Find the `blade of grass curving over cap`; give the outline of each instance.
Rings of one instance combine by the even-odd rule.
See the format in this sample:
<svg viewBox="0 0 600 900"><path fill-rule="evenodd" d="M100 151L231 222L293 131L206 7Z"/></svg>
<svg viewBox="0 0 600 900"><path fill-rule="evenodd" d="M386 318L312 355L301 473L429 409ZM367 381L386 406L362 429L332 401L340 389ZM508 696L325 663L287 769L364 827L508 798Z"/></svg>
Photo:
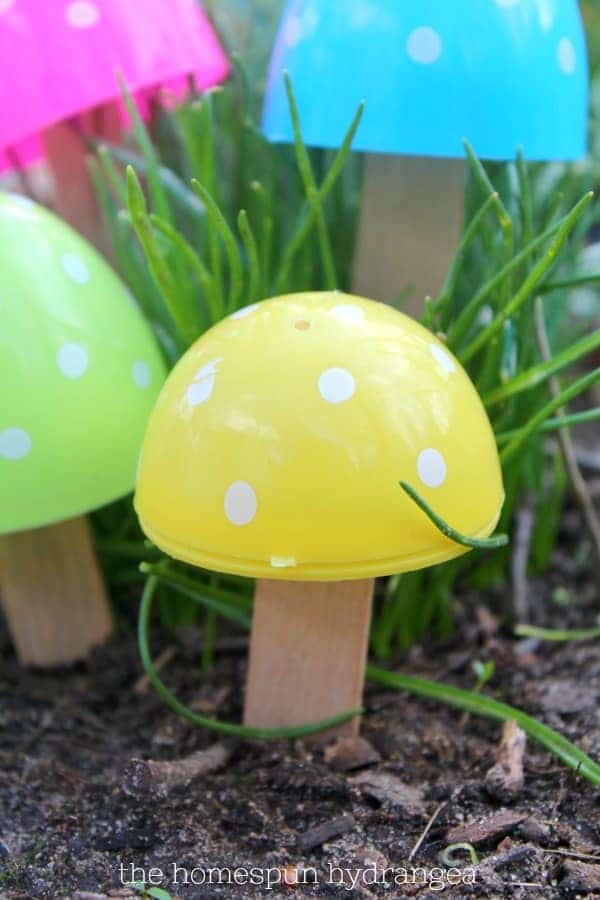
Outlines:
<svg viewBox="0 0 600 900"><path fill-rule="evenodd" d="M288 72L284 72L284 80L293 128L295 150L299 169L309 204L315 206L318 238L324 273L325 287L329 290L335 290L338 286L333 253L323 210L309 156L301 134L300 119L290 77Z"/></svg>
<svg viewBox="0 0 600 900"><path fill-rule="evenodd" d="M500 385L494 390L483 396L483 403L488 408L499 402L506 400L522 392L538 386L600 347L600 330L596 330L577 341L548 361L540 363L515 376L505 383Z"/></svg>
<svg viewBox="0 0 600 900"><path fill-rule="evenodd" d="M500 453L501 464L505 465L523 446L530 437L537 432L543 423L558 409L565 405L576 396L589 388L600 380L600 366L586 375L578 379L562 391L550 401L520 429L517 435L513 437Z"/></svg>
<svg viewBox="0 0 600 900"><path fill-rule="evenodd" d="M244 277L243 266L238 245L234 235L218 205L209 192L197 179L192 179L192 188L200 198L206 207L207 214L216 230L223 240L230 268L230 278L229 295L227 305L227 312L232 312L237 309L244 290Z"/></svg>
<svg viewBox="0 0 600 900"><path fill-rule="evenodd" d="M584 641L600 639L600 627L584 629L574 629L570 630L560 629L549 629L522 624L515 626L514 631L515 635L522 637L530 637L537 638L543 641L556 642Z"/></svg>
<svg viewBox="0 0 600 900"><path fill-rule="evenodd" d="M275 279L275 293L281 291L284 286L294 259L305 243L319 210L322 206L341 174L349 154L354 137L361 121L364 110L364 102L360 102L350 126L325 178L317 193L314 203L309 204L308 212L303 214L301 221L284 251L280 267Z"/></svg>
<svg viewBox="0 0 600 900"><path fill-rule="evenodd" d="M217 732L244 739L274 740L279 739L296 739L335 727L362 714L362 709L352 710L331 718L306 725L289 728L270 729L254 728L225 722L200 715L183 704L166 686L155 669L150 652L148 639L150 618L154 596L158 583L158 578L153 575L148 578L141 598L138 625L138 645L141 661L150 682L159 696L174 713L200 727L204 727Z"/></svg>
<svg viewBox="0 0 600 900"><path fill-rule="evenodd" d="M550 433L561 428L568 427L593 421L600 419L600 406L595 408L581 412L555 418L547 419L536 431L543 433ZM496 440L498 444L503 444L508 442L520 434L525 426L504 432L500 432L496 434Z"/></svg>
<svg viewBox="0 0 600 900"><path fill-rule="evenodd" d="M496 549L508 544L508 536L504 534L499 534L490 538L480 539L463 535L447 523L438 515L412 486L404 481L399 481L400 485L405 492L425 514L440 532L456 543L474 549Z"/></svg>
<svg viewBox="0 0 600 900"><path fill-rule="evenodd" d="M534 266L519 289L490 324L480 332L459 356L462 362L467 362L478 352L498 333L506 319L515 314L518 310L534 293L538 285L553 265L559 252L594 196L592 192L588 192L576 205L563 220L554 239L541 258Z"/></svg>
<svg viewBox="0 0 600 900"><path fill-rule="evenodd" d="M136 105L125 83L122 73L117 71L117 79L124 104L131 119L135 138L146 163L146 174L150 195L155 211L168 221L172 221L171 208L159 174L159 163L155 148L146 128L140 116Z"/></svg>
<svg viewBox="0 0 600 900"><path fill-rule="evenodd" d="M523 731L594 785L600 785L600 766L567 739L539 721L516 708L483 695L414 676L391 672L367 665L366 675L368 680L446 704L473 714L499 721L516 721Z"/></svg>

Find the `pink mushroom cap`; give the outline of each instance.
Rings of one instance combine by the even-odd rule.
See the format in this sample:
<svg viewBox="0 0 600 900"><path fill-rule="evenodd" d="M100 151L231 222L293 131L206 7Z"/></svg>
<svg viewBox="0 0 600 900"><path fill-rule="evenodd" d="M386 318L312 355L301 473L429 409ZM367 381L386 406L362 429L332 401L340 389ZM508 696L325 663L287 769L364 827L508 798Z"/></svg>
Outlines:
<svg viewBox="0 0 600 900"><path fill-rule="evenodd" d="M27 165L43 156L43 146L40 136L48 127L120 98L115 72L121 72L128 87L135 96L142 114L147 114L149 102L162 88L180 97L188 86L188 76L192 75L200 91L222 82L230 72L229 62L205 13L195 0L91 0L0 0L0 169Z"/></svg>

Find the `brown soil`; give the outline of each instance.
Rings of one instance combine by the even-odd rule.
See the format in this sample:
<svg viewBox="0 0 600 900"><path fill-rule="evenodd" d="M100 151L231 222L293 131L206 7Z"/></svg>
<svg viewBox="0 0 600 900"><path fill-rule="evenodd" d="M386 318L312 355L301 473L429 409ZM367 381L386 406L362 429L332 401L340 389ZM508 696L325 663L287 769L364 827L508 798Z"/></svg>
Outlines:
<svg viewBox="0 0 600 900"><path fill-rule="evenodd" d="M600 892L600 792L529 740L525 751L525 784L511 796L492 789L485 776L496 760L502 726L396 692L369 686L362 733L367 742L316 752L299 743L244 743L217 748L222 767L178 786L158 767L132 767L132 759L177 760L217 743L218 737L176 719L150 689L139 697L132 690L141 673L133 638L125 635L97 652L88 663L70 671L43 674L19 670L5 639L0 676L0 897L54 900L120 893L120 863L128 881L132 863L148 872L154 866L166 874L162 885L180 898L297 896L434 897L440 893L435 877L441 854L450 843L467 842L475 847L479 861L473 885L468 870L442 892L449 897L586 897ZM600 642L559 645L514 640L480 609L444 647L417 648L400 664L404 670L472 688L472 660L495 661L495 674L484 690L541 718L596 758L600 758ZM229 719L239 717L246 649L230 641L210 679L200 685L196 655L185 641L165 669L164 678L180 697L205 713ZM244 881L244 866L266 881L269 868L290 882L318 877L318 883L268 887ZM209 867L230 868L241 882L207 884ZM433 867L431 884L423 886L423 870L415 872L416 885L393 880L412 877L411 867ZM588 590L583 619L593 624L593 596ZM409 863L411 852L434 814L430 829ZM178 886L171 885L174 864L180 867ZM196 885L180 883L195 870ZM533 585L533 593L548 594L549 587ZM463 850L458 866L472 865ZM574 614L559 610L561 625ZM584 624L578 611L574 624Z"/></svg>

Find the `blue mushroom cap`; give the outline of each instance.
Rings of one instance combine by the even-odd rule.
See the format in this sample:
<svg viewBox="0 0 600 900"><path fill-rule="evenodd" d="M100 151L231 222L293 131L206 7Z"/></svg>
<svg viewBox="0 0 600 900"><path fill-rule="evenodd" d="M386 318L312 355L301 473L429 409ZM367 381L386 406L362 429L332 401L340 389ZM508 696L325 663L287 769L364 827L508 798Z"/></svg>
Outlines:
<svg viewBox="0 0 600 900"><path fill-rule="evenodd" d="M290 74L300 113L303 136L309 146L338 148L361 99L367 104L353 147L361 151L427 156L464 157L463 139L467 138L483 159L512 159L520 147L526 158L534 160L566 160L579 158L586 152L588 69L584 32L576 0L327 0L288 0L272 55L263 118L263 131L272 142L291 142L293 136L283 77L286 69Z"/></svg>

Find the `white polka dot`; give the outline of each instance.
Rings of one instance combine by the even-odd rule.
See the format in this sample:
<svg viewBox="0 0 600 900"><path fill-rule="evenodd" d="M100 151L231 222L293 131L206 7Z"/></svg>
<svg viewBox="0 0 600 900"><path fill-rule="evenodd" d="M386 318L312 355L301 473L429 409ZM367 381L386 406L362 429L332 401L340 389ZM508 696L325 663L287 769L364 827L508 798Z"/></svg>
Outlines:
<svg viewBox="0 0 600 900"><path fill-rule="evenodd" d="M242 308L233 313L230 317L230 319L235 320L239 319L244 318L249 315L257 309L259 304L256 303Z"/></svg>
<svg viewBox="0 0 600 900"><path fill-rule="evenodd" d="M207 401L211 397L215 382L215 374L205 377L205 378L190 385L187 390L187 397L188 403L192 406L197 406Z"/></svg>
<svg viewBox="0 0 600 900"><path fill-rule="evenodd" d="M560 67L564 73L570 75L574 73L576 69L577 59L575 49L573 44L569 38L564 37L558 42L557 52L558 62Z"/></svg>
<svg viewBox="0 0 600 900"><path fill-rule="evenodd" d="M331 309L332 315L345 320L357 322L362 322L365 318L365 314L363 309L351 304L340 304Z"/></svg>
<svg viewBox="0 0 600 900"><path fill-rule="evenodd" d="M412 31L409 36L406 43L406 49L409 56L413 61L423 64L430 64L436 61L440 56L442 52L442 42L438 33L430 27L426 26L422 26Z"/></svg>
<svg viewBox="0 0 600 900"><path fill-rule="evenodd" d="M13 6L14 2L14 0L0 0L0 14L1 14L7 11Z"/></svg>
<svg viewBox="0 0 600 900"><path fill-rule="evenodd" d="M68 4L65 11L65 17L68 24L73 27L79 29L86 29L95 25L101 16L97 5L89 0L76 0Z"/></svg>
<svg viewBox="0 0 600 900"><path fill-rule="evenodd" d="M62 266L65 272L70 279L79 284L84 284L88 282L90 278L88 269L84 261L75 254L69 252L64 254L61 259Z"/></svg>
<svg viewBox="0 0 600 900"><path fill-rule="evenodd" d="M434 449L429 448L422 451L419 455L417 463L418 474L421 481L428 487L435 488L442 485L446 479L447 469L445 461L441 453Z"/></svg>
<svg viewBox="0 0 600 900"><path fill-rule="evenodd" d="M57 364L61 373L68 378L73 379L78 379L84 374L88 366L88 355L85 349L81 345L74 343L67 343L60 348L57 354Z"/></svg>
<svg viewBox="0 0 600 900"><path fill-rule="evenodd" d="M456 371L456 367L455 363L449 354L441 347L435 344L430 344L430 351L433 357L439 364L446 373L450 374Z"/></svg>
<svg viewBox="0 0 600 900"><path fill-rule="evenodd" d="M211 375L215 375L217 371L217 367L223 360L222 356L214 359L210 361L198 370L193 380L200 380L206 377Z"/></svg>
<svg viewBox="0 0 600 900"><path fill-rule="evenodd" d="M137 359L132 366L132 377L136 386L141 389L146 389L150 386L151 380L151 373L150 366L145 362Z"/></svg>
<svg viewBox="0 0 600 900"><path fill-rule="evenodd" d="M340 368L330 368L322 373L318 381L318 388L321 395L328 403L337 404L347 401L355 394L355 380L351 373L344 369Z"/></svg>
<svg viewBox="0 0 600 900"><path fill-rule="evenodd" d="M256 495L252 487L247 482L239 481L230 485L226 492L224 502L224 508L226 517L232 524L240 526L247 525L254 519L257 509L257 500Z"/></svg>
<svg viewBox="0 0 600 900"><path fill-rule="evenodd" d="M18 460L23 458L29 454L32 444L29 434L21 428L9 427L0 432L0 457L10 460Z"/></svg>

